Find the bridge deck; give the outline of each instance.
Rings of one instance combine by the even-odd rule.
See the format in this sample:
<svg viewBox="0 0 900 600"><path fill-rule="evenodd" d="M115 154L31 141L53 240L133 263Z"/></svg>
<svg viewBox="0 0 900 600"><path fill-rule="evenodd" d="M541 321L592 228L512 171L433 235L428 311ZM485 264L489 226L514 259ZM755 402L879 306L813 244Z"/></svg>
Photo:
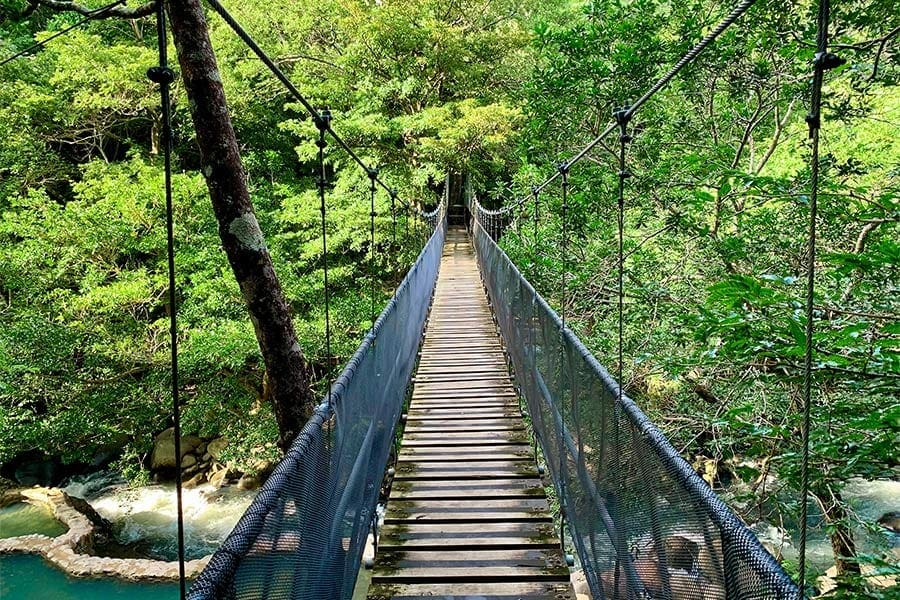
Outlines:
<svg viewBox="0 0 900 600"><path fill-rule="evenodd" d="M410 600L422 598L497 600L523 599L573 600L568 573L553 528L552 519L528 440L500 342L481 283L471 244L463 231L451 230L448 234L393 485L382 530L368 600Z"/></svg>

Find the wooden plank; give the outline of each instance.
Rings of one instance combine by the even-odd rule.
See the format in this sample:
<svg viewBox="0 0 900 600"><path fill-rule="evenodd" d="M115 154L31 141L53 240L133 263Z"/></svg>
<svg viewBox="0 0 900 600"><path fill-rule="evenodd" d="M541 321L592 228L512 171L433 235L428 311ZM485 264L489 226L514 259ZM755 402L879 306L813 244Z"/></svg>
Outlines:
<svg viewBox="0 0 900 600"><path fill-rule="evenodd" d="M437 583L387 584L376 584L370 587L368 600L546 600L575 600L575 595L567 583L555 582L536 582L522 581L514 583L505 582L495 583L471 583L461 582L451 583L441 582Z"/></svg>
<svg viewBox="0 0 900 600"><path fill-rule="evenodd" d="M420 398L410 405L410 409L417 409L437 407L454 408L500 407L506 407L510 406L518 408L519 404L518 399L511 395L508 396L495 398L481 398L477 397L473 398Z"/></svg>
<svg viewBox="0 0 900 600"><path fill-rule="evenodd" d="M380 532L379 548L387 551L406 550L466 550L476 551L485 550L537 548L557 548L559 543L553 523L516 522L514 523L481 523L476 529L465 523L437 523L387 524L383 526Z"/></svg>
<svg viewBox="0 0 900 600"><path fill-rule="evenodd" d="M537 468L532 461L507 461L482 461L467 463L461 463L449 461L409 462L398 462L395 468L395 479L464 478L501 478L524 477L538 477Z"/></svg>
<svg viewBox="0 0 900 600"><path fill-rule="evenodd" d="M384 523L415 522L449 522L454 521L477 522L545 521L550 520L549 507L545 498L520 498L506 499L470 497L471 498L447 500L441 499L392 499L387 506Z"/></svg>
<svg viewBox="0 0 900 600"><path fill-rule="evenodd" d="M412 446L402 446L398 459L405 462L420 461L453 461L514 460L533 460L532 450L530 446L509 444L505 445L467 446L420 447Z"/></svg>
<svg viewBox="0 0 900 600"><path fill-rule="evenodd" d="M410 431L424 430L471 431L512 430L523 429L524 425L521 418L493 418L461 420L446 419L440 420L427 420L408 418L406 426Z"/></svg>
<svg viewBox="0 0 900 600"><path fill-rule="evenodd" d="M517 430L495 431L427 431L407 431L404 437L403 445L408 447L441 445L452 446L459 446L498 445L530 443L530 437L524 429Z"/></svg>
<svg viewBox="0 0 900 600"><path fill-rule="evenodd" d="M373 573L373 583L464 582L471 579L471 571L474 565L478 565L478 579L483 580L517 582L523 580L568 582L568 571L558 550L539 548L537 549L485 550L475 553L465 550L452 550L440 552L428 551L386 551L381 565L377 565Z"/></svg>
<svg viewBox="0 0 900 600"><path fill-rule="evenodd" d="M515 478L509 479L495 478L491 479L420 480L394 481L391 491L391 499L449 499L477 497L486 498L538 498L546 496L542 482L536 478Z"/></svg>

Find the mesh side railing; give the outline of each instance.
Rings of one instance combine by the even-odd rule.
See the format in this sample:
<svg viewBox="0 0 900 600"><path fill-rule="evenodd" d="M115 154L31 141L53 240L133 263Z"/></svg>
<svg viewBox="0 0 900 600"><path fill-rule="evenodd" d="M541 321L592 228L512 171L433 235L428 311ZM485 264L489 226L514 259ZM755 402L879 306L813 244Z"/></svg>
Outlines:
<svg viewBox="0 0 900 600"><path fill-rule="evenodd" d="M546 460L587 581L596 600L653 598L684 599L800 599L800 592L770 554L685 461L631 399L624 395L618 403L618 384L562 321L476 221L473 232L480 268L535 431Z"/></svg>
<svg viewBox="0 0 900 600"><path fill-rule="evenodd" d="M238 524L192 586L188 595L191 600L238 600L242 599L291 600L317 600L346 599L352 596L366 540L403 403L414 365L439 266L446 229L444 211L436 219L437 227L394 296L331 389L331 404L323 402L293 443Z"/></svg>

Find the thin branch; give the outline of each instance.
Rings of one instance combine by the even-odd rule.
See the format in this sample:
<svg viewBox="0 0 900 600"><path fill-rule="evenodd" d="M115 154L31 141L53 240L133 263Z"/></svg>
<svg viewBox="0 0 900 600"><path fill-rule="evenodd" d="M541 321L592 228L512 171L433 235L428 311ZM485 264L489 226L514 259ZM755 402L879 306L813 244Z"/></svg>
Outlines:
<svg viewBox="0 0 900 600"><path fill-rule="evenodd" d="M95 9L90 8L69 0L34 0L40 5L56 11L72 11L92 18L96 18L100 19L112 17L131 19L141 18L153 14L156 9L156 2L155 0L139 6L132 8L125 6L119 6L100 12Z"/></svg>

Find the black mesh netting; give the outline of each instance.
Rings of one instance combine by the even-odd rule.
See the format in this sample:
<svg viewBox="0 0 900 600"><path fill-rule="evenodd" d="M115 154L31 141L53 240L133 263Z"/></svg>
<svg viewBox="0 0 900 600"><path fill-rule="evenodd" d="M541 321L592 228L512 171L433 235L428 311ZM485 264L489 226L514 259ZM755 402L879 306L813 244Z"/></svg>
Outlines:
<svg viewBox="0 0 900 600"><path fill-rule="evenodd" d="M363 550L406 391L411 376L439 266L446 229L446 219L437 219L439 225L383 313L332 387L332 408L325 402L317 409L240 521L190 589L190 600L256 599L322 600L351 598Z"/></svg>
<svg viewBox="0 0 900 600"><path fill-rule="evenodd" d="M712 491L628 396L617 402L618 384L531 286L486 232L476 224L474 234L480 267L537 436L547 462L587 580L595 599L667 598L684 600L801 598L799 590L757 539Z"/></svg>

